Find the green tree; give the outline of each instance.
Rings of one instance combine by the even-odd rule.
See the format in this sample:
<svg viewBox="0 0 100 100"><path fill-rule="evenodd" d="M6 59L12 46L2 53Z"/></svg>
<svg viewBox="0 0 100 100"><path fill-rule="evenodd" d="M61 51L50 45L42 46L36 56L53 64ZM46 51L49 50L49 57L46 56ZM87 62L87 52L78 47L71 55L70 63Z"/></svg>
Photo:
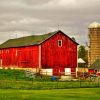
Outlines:
<svg viewBox="0 0 100 100"><path fill-rule="evenodd" d="M88 63L88 52L85 48L85 46L81 45L80 45L78 49L78 58L82 58L86 63L87 66Z"/></svg>
<svg viewBox="0 0 100 100"><path fill-rule="evenodd" d="M84 58L86 53L85 46L81 45L80 45L78 49L78 58Z"/></svg>

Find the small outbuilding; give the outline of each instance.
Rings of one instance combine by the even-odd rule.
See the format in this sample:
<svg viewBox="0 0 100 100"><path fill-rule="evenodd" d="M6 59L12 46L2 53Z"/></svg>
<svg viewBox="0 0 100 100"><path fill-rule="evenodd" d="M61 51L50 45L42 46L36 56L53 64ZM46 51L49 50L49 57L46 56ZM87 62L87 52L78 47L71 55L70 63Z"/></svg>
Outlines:
<svg viewBox="0 0 100 100"><path fill-rule="evenodd" d="M88 72L88 68L86 67L86 63L82 58L78 58L78 72L83 72L81 73Z"/></svg>

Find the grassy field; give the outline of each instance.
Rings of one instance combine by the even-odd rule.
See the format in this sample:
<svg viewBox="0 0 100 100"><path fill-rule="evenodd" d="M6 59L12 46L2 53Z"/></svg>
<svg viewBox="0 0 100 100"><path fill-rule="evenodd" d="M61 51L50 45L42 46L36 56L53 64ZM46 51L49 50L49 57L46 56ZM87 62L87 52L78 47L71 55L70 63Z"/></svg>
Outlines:
<svg viewBox="0 0 100 100"><path fill-rule="evenodd" d="M100 87L100 83L88 81L83 81L85 80L79 81L74 82L72 81L64 81L66 82L53 81L52 82L51 77L45 77L43 76L42 78L39 76L34 79L32 79L25 77L25 73L24 71L14 70L2 70L4 69L0 70L0 100L78 100L92 100L90 99L100 100L100 88L91 88L94 87ZM87 88L77 88L79 87L89 87Z"/></svg>
<svg viewBox="0 0 100 100"><path fill-rule="evenodd" d="M5 69L7 70L3 69L0 69L0 80L25 80L25 71L21 70L17 70Z"/></svg>
<svg viewBox="0 0 100 100"><path fill-rule="evenodd" d="M27 78L25 75L25 71L21 70L12 70L8 69L8 70L1 69L0 72L0 89L15 89L19 90L17 89L26 90L36 90L51 89L65 89L72 88L87 87L87 88L91 87L89 88L94 87L100 87L100 83L97 79L97 82L93 81L93 82L88 80L87 82L87 80L75 81L63 81L65 82L57 81L52 81L51 77L44 76L43 75L41 79L41 76L36 76L36 78Z"/></svg>
<svg viewBox="0 0 100 100"><path fill-rule="evenodd" d="M1 89L0 92L0 100L92 100L90 99L96 100L100 100L100 88L77 88L75 89L61 89L55 90L57 89L53 90L13 90L7 89L9 90L3 89Z"/></svg>

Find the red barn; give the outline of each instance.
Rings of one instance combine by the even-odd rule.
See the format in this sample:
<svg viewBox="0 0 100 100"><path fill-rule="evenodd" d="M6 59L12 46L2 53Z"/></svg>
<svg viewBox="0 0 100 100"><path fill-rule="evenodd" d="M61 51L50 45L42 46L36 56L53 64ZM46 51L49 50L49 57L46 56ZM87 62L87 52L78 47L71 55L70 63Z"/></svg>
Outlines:
<svg viewBox="0 0 100 100"><path fill-rule="evenodd" d="M46 73L55 75L60 74L71 74L72 72L76 72L77 62L77 45L79 44L74 41L69 37L61 31L59 30L60 31L52 32L47 34L41 35L35 35L24 37L13 39L11 39L7 41L0 45L0 66L4 68L31 68L35 70L41 70L41 72L46 72Z"/></svg>

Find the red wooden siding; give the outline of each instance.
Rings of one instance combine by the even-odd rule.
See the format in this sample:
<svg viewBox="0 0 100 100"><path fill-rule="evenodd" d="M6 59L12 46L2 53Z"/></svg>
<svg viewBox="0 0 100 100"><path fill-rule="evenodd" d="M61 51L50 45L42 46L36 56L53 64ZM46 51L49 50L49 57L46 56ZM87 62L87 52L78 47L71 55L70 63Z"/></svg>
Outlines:
<svg viewBox="0 0 100 100"><path fill-rule="evenodd" d="M16 48L12 48L0 50L1 52L0 51L0 56L2 60L2 65L8 67L6 66L10 67L8 66L13 66L26 67L24 68L29 67L33 67L31 68L35 67L38 67L39 65L38 60L39 54L39 50L38 46L31 46L29 47L24 47Z"/></svg>
<svg viewBox="0 0 100 100"><path fill-rule="evenodd" d="M42 60L41 64L42 62L42 67L45 68L59 68L57 67L61 68L59 67L66 68L72 68L76 69L77 65L77 44L76 44L70 39L68 37L61 33L61 34L58 33L51 38L46 41L42 44ZM58 40L62 40L62 45L60 48L58 45Z"/></svg>

